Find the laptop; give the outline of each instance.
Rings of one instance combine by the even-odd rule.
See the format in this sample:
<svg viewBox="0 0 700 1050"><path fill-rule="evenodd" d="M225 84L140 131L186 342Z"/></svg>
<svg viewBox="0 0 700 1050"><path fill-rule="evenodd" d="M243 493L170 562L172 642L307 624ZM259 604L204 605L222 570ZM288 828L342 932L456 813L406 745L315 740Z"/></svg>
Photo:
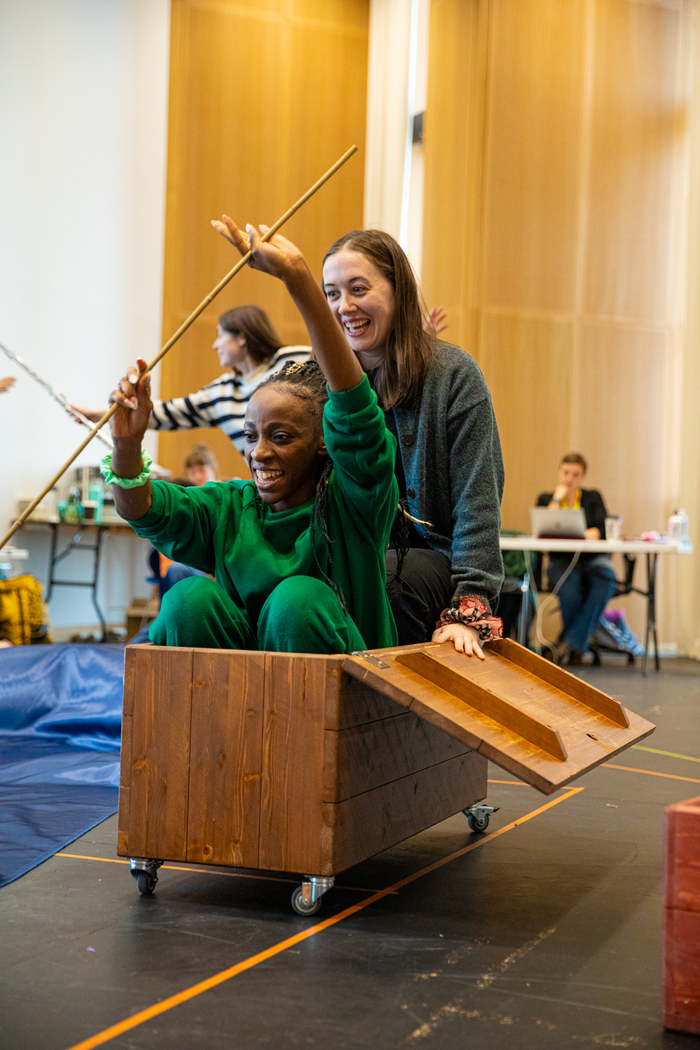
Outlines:
<svg viewBox="0 0 700 1050"><path fill-rule="evenodd" d="M551 510L545 507L530 508L532 535L537 538L556 539L584 539L586 526L585 512L581 509L563 509Z"/></svg>

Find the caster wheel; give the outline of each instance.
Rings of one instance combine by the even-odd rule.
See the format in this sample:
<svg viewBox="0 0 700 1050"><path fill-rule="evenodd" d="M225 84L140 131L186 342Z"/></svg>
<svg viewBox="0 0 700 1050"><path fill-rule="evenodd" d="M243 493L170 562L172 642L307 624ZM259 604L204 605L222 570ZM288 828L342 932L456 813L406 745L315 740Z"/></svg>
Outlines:
<svg viewBox="0 0 700 1050"><path fill-rule="evenodd" d="M149 873L145 871L138 872L137 880L138 890L141 895L152 895L156 884L157 879Z"/></svg>
<svg viewBox="0 0 700 1050"><path fill-rule="evenodd" d="M474 832L485 832L489 825L489 814L485 814L481 817L478 817L468 811L465 810L470 830Z"/></svg>
<svg viewBox="0 0 700 1050"><path fill-rule="evenodd" d="M305 903L302 898L302 887L297 887L293 892L291 900L292 906L296 913L303 916L309 916L314 914L321 908L321 897L312 903Z"/></svg>

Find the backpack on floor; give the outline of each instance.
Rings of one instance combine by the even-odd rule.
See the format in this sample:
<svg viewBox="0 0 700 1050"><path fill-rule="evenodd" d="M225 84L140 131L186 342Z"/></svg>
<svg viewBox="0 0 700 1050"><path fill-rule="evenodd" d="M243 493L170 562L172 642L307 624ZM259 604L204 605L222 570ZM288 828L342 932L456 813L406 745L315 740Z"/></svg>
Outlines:
<svg viewBox="0 0 700 1050"><path fill-rule="evenodd" d="M5 580L0 580L0 638L9 641L13 645L22 645L51 642L48 608L42 597L42 584L29 573Z"/></svg>

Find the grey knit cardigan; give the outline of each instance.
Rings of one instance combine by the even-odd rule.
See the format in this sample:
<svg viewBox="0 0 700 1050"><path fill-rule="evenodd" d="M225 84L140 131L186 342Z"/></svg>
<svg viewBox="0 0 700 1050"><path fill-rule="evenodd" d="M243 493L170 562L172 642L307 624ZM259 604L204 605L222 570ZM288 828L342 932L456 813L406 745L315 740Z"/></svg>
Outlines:
<svg viewBox="0 0 700 1050"><path fill-rule="evenodd" d="M504 483L504 470L498 431L490 395L480 368L474 359L460 348L438 340L419 402L411 408L397 407L394 412L406 481L409 510L413 517L431 524L415 526L431 547L450 558L452 567L453 607L465 596L478 596L490 603L499 593L503 578L503 567L499 543L500 507Z"/></svg>

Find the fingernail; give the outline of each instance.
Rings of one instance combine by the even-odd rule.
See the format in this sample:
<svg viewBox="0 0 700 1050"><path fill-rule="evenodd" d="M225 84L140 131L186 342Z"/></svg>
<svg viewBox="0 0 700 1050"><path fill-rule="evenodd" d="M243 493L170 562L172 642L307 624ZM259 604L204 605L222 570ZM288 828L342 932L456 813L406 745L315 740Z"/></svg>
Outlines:
<svg viewBox="0 0 700 1050"><path fill-rule="evenodd" d="M248 224L246 226L246 231L250 234L252 234L253 230L252 225Z"/></svg>

